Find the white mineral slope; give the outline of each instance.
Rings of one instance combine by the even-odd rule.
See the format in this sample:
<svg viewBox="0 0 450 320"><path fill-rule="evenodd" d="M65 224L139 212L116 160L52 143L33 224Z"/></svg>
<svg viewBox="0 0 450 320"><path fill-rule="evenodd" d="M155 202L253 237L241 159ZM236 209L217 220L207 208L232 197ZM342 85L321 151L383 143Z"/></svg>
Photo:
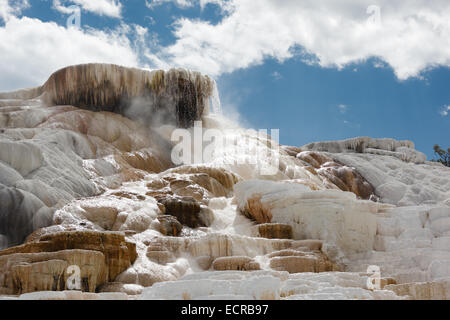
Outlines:
<svg viewBox="0 0 450 320"><path fill-rule="evenodd" d="M95 139L74 131L61 128L54 128L36 127L56 113L56 110L50 111L45 110L39 106L25 106L19 111L7 111L5 107L0 108L0 119L7 117L9 121L3 124L0 133L0 195L2 206L0 217L2 222L0 233L5 235L8 240L5 246L9 246L21 243L27 235L38 228L48 225L51 220L51 214L54 209L75 198L92 196L100 193L103 184L92 181L92 171L86 170L84 162L90 159L96 160L98 148L91 141ZM45 217L41 214L45 211Z"/></svg>
<svg viewBox="0 0 450 320"><path fill-rule="evenodd" d="M435 286L449 296L449 292L444 282L450 280L450 207L442 203L424 205L396 206L368 201L357 200L353 194L334 190L310 191L307 187L295 185L284 182L275 182L254 180L240 182L235 187L236 198L239 209L243 212L249 212L256 216L260 214L270 217L270 221L288 224L294 228L294 239L314 238L324 240L323 250L329 257L342 264L344 271L365 272L370 265L380 266L382 276L392 277L400 284L423 283L420 290ZM337 255L332 252L337 247ZM440 294L434 294L435 299Z"/></svg>
<svg viewBox="0 0 450 320"><path fill-rule="evenodd" d="M337 161L354 168L375 188L376 194L380 197L382 202L402 206L445 203L450 205L450 169L438 163L427 162L424 154L414 149L414 144L410 141L399 141L392 139L378 139L366 137L360 137L346 140L314 143L301 147L302 150L314 150L323 152Z"/></svg>
<svg viewBox="0 0 450 320"><path fill-rule="evenodd" d="M247 300L274 300L279 299L302 300L321 299L344 300L355 299L370 300L393 299L402 299L406 297L399 297L394 292L387 290L367 290L367 277L358 273L335 272L331 273L306 273L290 274L286 272L266 271L241 272L237 271L223 271L221 272L205 272L187 275L176 281L163 282L144 289L140 299L147 300L161 299L165 300L226 299L230 297L237 297Z"/></svg>
<svg viewBox="0 0 450 320"><path fill-rule="evenodd" d="M320 142L310 143L300 148L303 150L308 150L325 152L340 153L356 152L361 153L370 153L395 156L405 161L410 161L418 163L422 163L426 160L426 156L422 153L414 149L415 147L413 142L406 140L400 141L390 138L355 137L357 138L353 138L344 140Z"/></svg>
<svg viewBox="0 0 450 320"><path fill-rule="evenodd" d="M449 299L450 292L450 207L439 205L428 205L397 207L357 200L349 194L338 191L309 191L287 183L256 180L240 182L235 187L237 203L241 211L258 209L271 216L271 221L285 223L293 226L295 239L315 238L325 240L322 249L330 258L339 263L343 271L361 273L367 272L369 266L379 266L382 277L392 277L399 284L391 286L390 290L419 299ZM308 283L299 287L311 293L296 297L295 295L289 298L309 299L348 298L347 291L334 288L318 292L311 289L312 284ZM330 277L336 277L338 273L330 273Z"/></svg>
<svg viewBox="0 0 450 320"><path fill-rule="evenodd" d="M324 240L328 245L330 250L334 248L338 249L338 254L333 254L333 258L343 258L346 254L358 252L366 252L372 250L377 228L376 215L388 206L370 201L357 200L355 194L338 190L320 190L314 191L306 186L284 182L275 182L259 180L249 180L235 184L235 196L239 209L243 212L247 211L254 212L259 210L267 212L271 219L267 222L288 224L292 226L294 234L294 239L317 239Z"/></svg>
<svg viewBox="0 0 450 320"><path fill-rule="evenodd" d="M301 148L320 150L340 163L354 167L375 189L382 202L397 206L384 211L384 216L377 216L377 228L373 250L362 254L349 255L348 270L359 271L364 270L369 265L379 265L383 274L393 276L399 283L431 283L448 280L450 276L450 243L448 239L450 232L450 169L438 163L425 161L423 156L413 148L412 142L397 142L391 139L379 139L357 138L344 141L311 144ZM416 290L431 290L426 284L421 284Z"/></svg>
<svg viewBox="0 0 450 320"><path fill-rule="evenodd" d="M196 89L188 92L186 97L197 103L188 107L209 105L215 111L220 112L218 93L213 80L206 76L180 69L173 69L169 71L148 71L103 64L88 64L65 68L54 73L44 86L0 94L0 202L2 206L0 213L0 248L16 245L24 241L26 236L38 228L50 225L54 211L73 199L98 195L109 188L117 188L125 181L140 179L149 172L160 172L172 165L165 152L171 147L152 130L165 123L162 115L155 116L155 112L150 112L149 101L135 101L143 92L154 93L159 90L167 89L167 95L175 99L171 104L161 102L161 112L167 111L165 107L175 108L175 100L183 97L177 94L179 79L185 80L184 84ZM77 103L82 107L95 111L112 101L118 103L125 93L131 101L126 115L143 118L142 113L134 114L131 109L140 109L148 122L144 124L110 112L93 112L62 104ZM183 121L191 119L178 119Z"/></svg>
<svg viewBox="0 0 450 320"><path fill-rule="evenodd" d="M450 169L425 161L425 156L414 149L413 142L363 137L335 142L314 143L303 147L299 151L314 150L331 158L320 169L292 155L296 148L287 152L268 136L244 129L221 116L217 89L212 81L193 73L178 71L150 73L105 65L89 65L58 71L44 87L0 95L0 248L20 243L32 230L50 224L56 224L44 232L84 229L120 231L136 244L138 258L130 268L118 276L108 290L125 287L136 298L153 299L397 299L405 297L450 298ZM43 106L40 95L47 86L46 101L52 104L97 102L104 107L118 99L122 90L135 94L168 86L168 95L178 90L171 81L179 76L203 83L202 102L208 97L211 111L202 113L203 127L211 130L205 138L219 137L222 143L206 144L199 149L201 160L174 168L166 162L173 147L169 142L175 126L158 123L161 117L145 123L146 127L119 114L81 110L72 106ZM207 226L193 228L184 226L177 237L159 219L168 210L160 200L160 196L193 197L208 221ZM328 165L338 163L355 168L374 188L381 201L377 202L357 199L355 194L343 191L319 174ZM271 270L272 254L293 254L325 255L344 272L292 273ZM129 299L124 293L103 293L96 295L72 292L44 292L21 295L19 299ZM77 88L76 81L57 91L56 82L72 78L94 82L112 77L112 88L97 87L92 96L80 97L73 93ZM293 239L266 239L255 235L256 224L270 222L292 226ZM368 290L368 265L379 265L382 277L394 277L399 285L387 285L384 290ZM213 271L216 263L230 260L250 262L260 271ZM116 71L121 72L129 81L122 82ZM193 120L187 111L180 119ZM146 80L133 88L134 79ZM111 97L102 96L110 89Z"/></svg>
<svg viewBox="0 0 450 320"><path fill-rule="evenodd" d="M225 168L235 173L244 179L260 179L277 181L295 179L299 182L311 185L318 189L325 189L324 182L317 175L306 169L304 163L298 159L290 156L282 149L274 137L269 136L272 132L261 131L261 132L251 129L245 129L233 121L221 115L215 114L210 114L202 117L203 125L205 132L203 147L200 149L202 154L202 162L207 165Z"/></svg>
<svg viewBox="0 0 450 320"><path fill-rule="evenodd" d="M377 230L373 250L360 254L349 255L348 270L357 271L364 270L369 265L378 265L384 275L394 276L398 283L429 282L450 279L450 244L449 240L450 230L450 206L417 206L399 207L388 209L384 216L377 217Z"/></svg>
<svg viewBox="0 0 450 320"><path fill-rule="evenodd" d="M450 204L450 168L437 163L428 162L421 164L417 164L410 162L406 162L391 156L368 154L349 154L342 153L338 154L332 154L333 158L349 166L355 167L367 181L373 185L377 194L383 202L403 206L426 204Z"/></svg>

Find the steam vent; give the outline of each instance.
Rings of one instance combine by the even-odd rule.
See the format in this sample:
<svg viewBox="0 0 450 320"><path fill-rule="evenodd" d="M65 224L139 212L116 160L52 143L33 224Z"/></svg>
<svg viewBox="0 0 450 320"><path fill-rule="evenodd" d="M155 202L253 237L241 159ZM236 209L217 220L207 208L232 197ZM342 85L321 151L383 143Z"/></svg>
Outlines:
<svg viewBox="0 0 450 320"><path fill-rule="evenodd" d="M88 64L67 67L53 73L41 87L0 94L0 299L118 299L247 299L450 299L450 168L427 160L424 154L416 150L413 142L382 138L360 137L339 141L313 142L303 146L283 146L271 138L243 128L220 113L220 101L215 81L205 75L187 70L151 71L105 64ZM195 121L202 121L203 129L213 129L231 143L207 144L195 151L212 154L180 165L172 158L178 144L170 138L175 129L183 128L190 134ZM76 272L79 281L69 282ZM262 167L274 169L267 174Z"/></svg>

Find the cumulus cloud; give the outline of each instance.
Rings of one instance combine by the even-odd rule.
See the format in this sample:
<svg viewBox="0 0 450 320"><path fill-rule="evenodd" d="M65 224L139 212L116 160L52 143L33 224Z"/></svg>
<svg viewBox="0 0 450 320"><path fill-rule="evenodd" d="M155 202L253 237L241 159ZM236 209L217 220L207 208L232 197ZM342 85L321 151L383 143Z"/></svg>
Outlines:
<svg viewBox="0 0 450 320"><path fill-rule="evenodd" d="M442 109L439 113L441 114L439 115L446 116L449 114L450 110L450 105L446 106L445 105L443 109L442 107Z"/></svg>
<svg viewBox="0 0 450 320"><path fill-rule="evenodd" d="M4 26L0 27L0 91L11 90L43 84L50 74L60 68L73 64L97 62L114 63L129 66L135 66L140 63L133 44L129 41L130 32L134 32L133 28L120 28L109 31L101 31L93 29L82 30L75 28L67 28L56 24L26 17L19 17L10 16Z"/></svg>
<svg viewBox="0 0 450 320"><path fill-rule="evenodd" d="M0 0L0 19L6 22L9 18L21 13L22 10L29 7L29 5L28 0L16 0L12 1L4 0Z"/></svg>
<svg viewBox="0 0 450 320"><path fill-rule="evenodd" d="M121 5L120 1L114 0L61 0L53 0L53 7L59 11L63 13L70 13L71 9L63 5L63 3L68 3L72 5L77 5L85 10L99 15L103 15L115 18L120 18L121 16L122 5Z"/></svg>
<svg viewBox="0 0 450 320"><path fill-rule="evenodd" d="M160 50L159 58L170 64L184 66L214 75L218 75L254 65L261 64L268 56L282 61L295 56L301 56L305 62L326 67L342 68L350 64L362 62L371 57L375 57L389 65L400 80L419 76L424 71L437 66L450 66L450 2L446 0L421 0L407 1L377 0L377 6L373 5L373 0L320 1L274 0L260 0L256 3L252 0L182 0L188 5L213 3L221 6L227 13L218 24L196 19L181 18L176 21L174 34L178 40L173 44ZM171 0L158 0L166 2Z"/></svg>
<svg viewBox="0 0 450 320"><path fill-rule="evenodd" d="M437 66L450 66L450 2L446 0L413 0L408 2L396 0L377 0L377 6L372 5L373 0L318 1L276 0L220 0L146 0L149 6L162 4L170 1L181 7L215 5L221 9L222 18L217 24L195 18L178 18L174 24L175 42L166 46L158 46L158 36L144 28L132 25L112 30L74 30L52 23L20 16L21 11L29 5L27 0L0 0L0 20L5 22L0 28L0 80L1 91L40 84L56 69L70 64L90 62L106 62L145 67L166 68L177 66L193 69L215 76L263 63L268 57L280 61L296 57L307 63L327 67L340 68L364 61L372 57L387 67L391 67L400 80L421 76L422 72ZM89 11L111 17L121 17L122 4L116 0L51 0L63 11L70 4L76 4ZM278 74L271 74L276 79Z"/></svg>

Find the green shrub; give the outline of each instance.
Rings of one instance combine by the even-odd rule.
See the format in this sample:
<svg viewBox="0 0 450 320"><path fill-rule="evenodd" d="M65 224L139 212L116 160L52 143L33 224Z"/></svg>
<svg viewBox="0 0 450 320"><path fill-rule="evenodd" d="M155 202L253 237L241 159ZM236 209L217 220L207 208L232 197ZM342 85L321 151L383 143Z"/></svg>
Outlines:
<svg viewBox="0 0 450 320"><path fill-rule="evenodd" d="M449 148L446 150L443 149L438 145L437 144L433 146L434 152L438 157L437 161L436 159L435 161L439 162L446 166L450 167L450 148Z"/></svg>

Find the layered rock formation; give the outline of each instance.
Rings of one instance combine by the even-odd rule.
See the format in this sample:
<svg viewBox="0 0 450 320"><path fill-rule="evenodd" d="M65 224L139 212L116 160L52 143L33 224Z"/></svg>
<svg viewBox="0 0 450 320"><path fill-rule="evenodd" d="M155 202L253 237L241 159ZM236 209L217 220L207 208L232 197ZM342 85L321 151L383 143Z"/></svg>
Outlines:
<svg viewBox="0 0 450 320"><path fill-rule="evenodd" d="M274 223L265 223L257 226L257 235L264 238L273 239L292 239L293 237L293 231L292 226L288 224Z"/></svg>
<svg viewBox="0 0 450 320"><path fill-rule="evenodd" d="M296 158L300 159L314 168L309 170L315 170L324 180L327 185L336 186L343 191L348 191L352 192L360 198L363 199L376 199L375 192L373 186L362 177L355 168L342 165L332 158L317 152L306 151L296 154Z"/></svg>
<svg viewBox="0 0 450 320"><path fill-rule="evenodd" d="M404 161L419 163L424 163L426 160L426 156L422 153L414 149L414 143L408 140L400 141L389 138L380 139L368 137L359 137L350 139L338 141L332 141L313 143L308 144L300 148L302 150L309 150L326 152L337 153L353 152L360 153L370 153L382 155L387 155L399 158Z"/></svg>
<svg viewBox="0 0 450 320"><path fill-rule="evenodd" d="M166 140L157 130L160 126L172 124L188 128L206 112L210 106L209 99L215 89L213 80L205 76L184 70L156 71L147 71L103 64L90 64L68 67L55 72L42 87L1 94L0 99L0 183L0 198L3 205L0 215L0 232L2 236L2 247L20 244L28 234L41 227L49 225L55 208L75 198L87 197L100 194L107 188L116 188L126 181L140 180L148 172L160 172L172 166L170 155L171 142Z"/></svg>
<svg viewBox="0 0 450 320"><path fill-rule="evenodd" d="M213 95L215 84L212 79L197 72L193 72L182 69L172 69L166 72L162 70L150 71L107 64L83 64L64 68L52 74L42 87L0 94L0 99L7 100L32 100L42 96L43 101L49 106L69 105L93 111L107 111L130 116L137 119L136 115L145 115L147 121L154 123L172 123L185 128L192 127L194 120L200 120L203 112L207 113L209 106L209 98ZM15 105L14 101L4 102L10 105Z"/></svg>
<svg viewBox="0 0 450 320"><path fill-rule="evenodd" d="M226 271L227 270L249 271L254 270L260 270L260 265L250 257L242 256L232 256L228 257L223 257L217 258L213 261L212 266L214 270Z"/></svg>
<svg viewBox="0 0 450 320"><path fill-rule="evenodd" d="M154 123L173 123L180 127L187 128L192 126L195 120L199 120L208 104L208 99L212 94L214 87L213 80L196 72L192 72L180 69L172 69L167 72L161 70L155 71L148 71L105 64L88 64L68 67L55 72L50 77L41 89L44 95L44 101L49 105L70 105L94 111L108 111L134 117L144 115L147 121ZM135 108L138 103L140 108Z"/></svg>
<svg viewBox="0 0 450 320"><path fill-rule="evenodd" d="M162 282L143 290L142 299L182 299L186 300L195 299L207 299L226 300L230 299L243 300L270 300L281 299L304 300L318 300L323 299L334 300L357 299L369 300L382 299L403 299L391 291L387 290L368 290L366 286L367 276L362 276L357 273L342 273L338 272L289 274L286 272L264 271L241 272L235 271L205 272L187 275L177 281Z"/></svg>
<svg viewBox="0 0 450 320"><path fill-rule="evenodd" d="M337 246L340 250L349 251L363 251L370 250L373 246L376 233L376 214L382 211L387 206L370 201L357 200L353 193L334 190L327 190L313 191L305 186L291 183L249 180L237 184L235 188L238 207L243 214L260 223L280 223L292 225L294 239L322 239Z"/></svg>
<svg viewBox="0 0 450 320"><path fill-rule="evenodd" d="M29 242L19 246L0 251L1 279L0 286L4 291L14 294L20 294L38 291L59 291L67 289L70 276L74 271L73 266L79 267L81 287L77 289L89 292L95 292L96 288L108 281L112 281L122 272L131 266L137 257L135 243L126 241L123 234L86 231L79 231L52 233L47 234L43 231L31 237Z"/></svg>
<svg viewBox="0 0 450 320"><path fill-rule="evenodd" d="M376 299L445 299L449 298L450 170L440 165L427 162L412 142L362 137L341 141L310 144L302 147L281 146L268 135L260 135L232 124L222 116L209 112L216 89L212 80L197 73L180 70L148 71L109 65L90 64L65 68L54 73L42 87L0 95L0 248L8 248L0 252L0 295L19 295L20 299ZM201 120L204 128L211 129L233 142L229 145L209 144L199 151L212 151L212 157L202 157L201 163L173 165L171 133L177 127L191 127L194 120ZM80 269L80 289L73 291L69 280L74 274L74 265ZM370 272L375 266L379 268L379 274Z"/></svg>

